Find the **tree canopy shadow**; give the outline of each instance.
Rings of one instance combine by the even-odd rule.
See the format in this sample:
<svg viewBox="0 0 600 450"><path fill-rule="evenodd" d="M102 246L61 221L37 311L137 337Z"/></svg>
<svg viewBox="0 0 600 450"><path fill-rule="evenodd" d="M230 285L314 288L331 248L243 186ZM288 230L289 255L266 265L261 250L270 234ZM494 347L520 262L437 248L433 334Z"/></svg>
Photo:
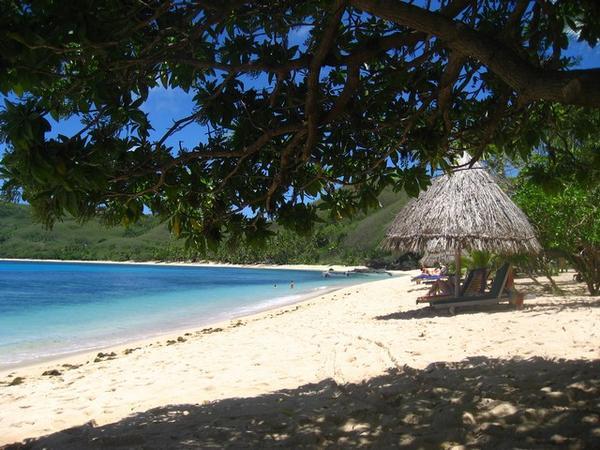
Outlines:
<svg viewBox="0 0 600 450"><path fill-rule="evenodd" d="M234 448L322 448L359 447L429 449L463 445L467 448L571 448L600 448L600 361L527 359L500 360L483 357L473 357L457 363L435 363L423 370L404 367L360 383L341 385L330 379L251 398L232 398L201 405L194 404L170 405L145 411L104 426L87 424L9 446L4 450L31 449L99 449L116 448L141 449L229 447Z"/></svg>
<svg viewBox="0 0 600 450"><path fill-rule="evenodd" d="M539 301L528 303L526 300L521 311L527 313L541 313L554 312L558 313L563 311L576 310L582 308L596 308L600 307L600 298L592 297L566 297L560 301ZM399 311L374 317L378 320L401 320L428 319L437 317L450 315L447 309L435 309L428 307L419 307L415 309L403 311ZM475 314L484 312L490 314L514 310L514 306L506 303L482 306L464 307L456 308L455 314Z"/></svg>
<svg viewBox="0 0 600 450"><path fill-rule="evenodd" d="M524 311L527 312L552 311L557 313L562 311L575 310L581 308L596 308L600 307L600 298L592 297L582 298L584 299L573 300L575 299L570 299L563 302L555 301L547 302L539 301L535 303L528 304L524 303Z"/></svg>

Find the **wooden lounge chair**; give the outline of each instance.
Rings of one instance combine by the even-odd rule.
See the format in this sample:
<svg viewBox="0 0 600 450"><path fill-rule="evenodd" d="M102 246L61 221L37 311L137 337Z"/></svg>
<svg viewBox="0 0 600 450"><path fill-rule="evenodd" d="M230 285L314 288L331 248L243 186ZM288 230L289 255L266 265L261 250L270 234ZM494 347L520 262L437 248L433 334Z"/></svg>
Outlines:
<svg viewBox="0 0 600 450"><path fill-rule="evenodd" d="M479 269L474 269L468 272L464 282L460 288L459 294L459 298L483 294L485 290L488 271L486 268L477 268ZM440 295L430 295L422 296L417 299L417 303L433 303L442 300L456 298L451 294L442 294Z"/></svg>
<svg viewBox="0 0 600 450"><path fill-rule="evenodd" d="M507 287L507 281L511 276L511 269L510 264L506 263L497 270L491 286L490 291L477 295L456 297L452 296L441 299L430 303L430 306L436 309L448 308L452 314L456 307L495 304L505 301L512 301L516 294L513 286Z"/></svg>

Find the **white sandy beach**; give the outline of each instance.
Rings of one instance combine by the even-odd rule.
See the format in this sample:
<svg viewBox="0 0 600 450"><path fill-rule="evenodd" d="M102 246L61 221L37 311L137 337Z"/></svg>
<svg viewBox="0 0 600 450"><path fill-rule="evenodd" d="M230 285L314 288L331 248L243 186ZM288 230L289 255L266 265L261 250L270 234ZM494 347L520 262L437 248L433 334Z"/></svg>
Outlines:
<svg viewBox="0 0 600 450"><path fill-rule="evenodd" d="M0 258L0 261L15 262L33 262L38 263L42 262L55 263L97 264L141 265L152 265L182 267L227 267L238 268L261 269L298 270L308 270L323 271L331 269L338 271L344 271L358 269L366 269L366 266L361 265L355 266L342 265L308 264L281 264L277 265L269 264L236 264L207 261L193 262L187 261L183 262L171 261L122 261L100 260L71 260L47 259L11 258Z"/></svg>
<svg viewBox="0 0 600 450"><path fill-rule="evenodd" d="M0 373L0 445L46 435L88 423L86 430L139 415L151 409L175 405L216 405L215 401L234 398L252 398L329 380L337 386L353 386L395 372L399 378L411 370L430 372L431 364L440 362L453 363L476 357L491 361L552 361L556 359L592 361L600 359L600 310L598 300L575 291L565 298L540 293L520 310L504 307L475 310L451 316L444 313L434 314L415 304L415 298L425 292L410 282L410 276L393 278L342 289L301 303L202 329L194 329L171 336L103 351L108 356L81 355ZM494 409L488 404L469 411L475 423ZM600 437L600 413L589 412L590 429ZM600 397L600 379L597 386L589 380L583 389L592 399ZM59 434L54 437L64 444L49 448L62 448L70 434ZM581 289L568 281L572 274L564 274L561 279L573 289ZM177 425L167 432L178 436ZM572 373L561 375L565 384ZM521 289L530 289L525 279ZM535 392L546 386L534 386ZM250 418L245 416L244 422L248 426ZM41 375L51 370L54 375ZM336 424L337 429L347 425Z"/></svg>

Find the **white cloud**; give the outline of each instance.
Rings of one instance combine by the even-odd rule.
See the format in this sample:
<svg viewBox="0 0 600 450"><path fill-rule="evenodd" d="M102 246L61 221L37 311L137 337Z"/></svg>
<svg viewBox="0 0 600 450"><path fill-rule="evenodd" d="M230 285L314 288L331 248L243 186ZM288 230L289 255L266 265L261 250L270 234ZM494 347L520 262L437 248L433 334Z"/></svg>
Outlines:
<svg viewBox="0 0 600 450"><path fill-rule="evenodd" d="M192 94L190 93L186 93L182 90L178 88L175 89L159 86L151 89L147 100L141 109L150 114L166 114L174 117L191 112Z"/></svg>

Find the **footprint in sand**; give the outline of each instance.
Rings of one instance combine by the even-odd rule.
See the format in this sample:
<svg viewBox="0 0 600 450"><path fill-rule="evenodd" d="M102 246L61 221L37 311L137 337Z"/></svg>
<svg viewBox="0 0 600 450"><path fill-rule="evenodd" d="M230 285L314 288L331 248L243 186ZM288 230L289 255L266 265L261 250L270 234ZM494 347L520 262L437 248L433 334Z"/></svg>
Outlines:
<svg viewBox="0 0 600 450"><path fill-rule="evenodd" d="M25 425L30 426L35 424L35 422L29 421L21 421L23 422L18 422L13 424L12 426L17 427L15 428L20 428Z"/></svg>

